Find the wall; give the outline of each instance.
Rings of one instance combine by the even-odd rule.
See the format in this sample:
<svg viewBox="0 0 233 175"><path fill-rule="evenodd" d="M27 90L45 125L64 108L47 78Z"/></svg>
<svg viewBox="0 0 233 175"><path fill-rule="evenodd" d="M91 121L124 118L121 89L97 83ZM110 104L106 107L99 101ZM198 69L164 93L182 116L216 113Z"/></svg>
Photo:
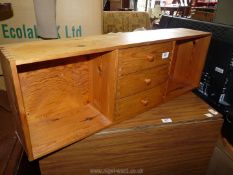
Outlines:
<svg viewBox="0 0 233 175"><path fill-rule="evenodd" d="M57 0L56 13L59 37L64 38L70 38L84 36L94 35L102 33L102 12L103 0ZM0 3L12 3L14 16L11 18L0 22L0 44L38 40L36 33L36 24L34 10L33 0L0 0ZM1 65L0 67L0 89L4 89L3 79L2 74Z"/></svg>
<svg viewBox="0 0 233 175"><path fill-rule="evenodd" d="M233 11L232 9L233 5L233 1L231 0L218 0L218 2L216 14L214 21L214 22L223 24L232 25L233 25Z"/></svg>

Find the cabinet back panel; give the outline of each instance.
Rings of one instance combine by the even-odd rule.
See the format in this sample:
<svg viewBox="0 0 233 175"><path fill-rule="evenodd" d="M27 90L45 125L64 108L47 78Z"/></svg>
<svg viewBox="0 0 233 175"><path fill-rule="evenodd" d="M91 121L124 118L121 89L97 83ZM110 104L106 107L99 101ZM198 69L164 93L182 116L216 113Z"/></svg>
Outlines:
<svg viewBox="0 0 233 175"><path fill-rule="evenodd" d="M60 111L64 111L69 105L69 109L82 107L88 103L89 72L88 67L88 60L84 57L75 61L69 62L63 62L63 64L50 66L50 62L46 68L46 61L44 64L32 65L33 70L26 71L27 67L22 68L22 67L19 68L19 78L21 86L26 114L27 118L41 118L48 117L52 114L55 114ZM22 70L25 72L20 72Z"/></svg>

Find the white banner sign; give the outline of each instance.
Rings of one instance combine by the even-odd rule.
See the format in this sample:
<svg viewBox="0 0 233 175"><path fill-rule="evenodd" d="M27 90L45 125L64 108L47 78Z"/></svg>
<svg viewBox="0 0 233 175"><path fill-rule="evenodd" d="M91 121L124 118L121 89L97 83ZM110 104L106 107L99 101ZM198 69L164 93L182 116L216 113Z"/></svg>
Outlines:
<svg viewBox="0 0 233 175"><path fill-rule="evenodd" d="M102 0L57 0L56 5L56 19L58 34L58 38L72 38L91 35L102 34ZM13 8L13 17L6 20L0 21L0 44L38 39L34 8L33 0L0 0L0 3L11 3Z"/></svg>

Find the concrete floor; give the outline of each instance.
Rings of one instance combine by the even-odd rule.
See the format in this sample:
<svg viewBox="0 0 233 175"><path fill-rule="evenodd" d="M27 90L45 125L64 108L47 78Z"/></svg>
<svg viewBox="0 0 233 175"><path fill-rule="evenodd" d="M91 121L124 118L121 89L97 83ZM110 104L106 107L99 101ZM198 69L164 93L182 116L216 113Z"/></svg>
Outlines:
<svg viewBox="0 0 233 175"><path fill-rule="evenodd" d="M216 145L213 155L210 161L209 167L207 171L207 175L233 175L233 146L228 143L227 142L225 139L220 138L217 144Z"/></svg>

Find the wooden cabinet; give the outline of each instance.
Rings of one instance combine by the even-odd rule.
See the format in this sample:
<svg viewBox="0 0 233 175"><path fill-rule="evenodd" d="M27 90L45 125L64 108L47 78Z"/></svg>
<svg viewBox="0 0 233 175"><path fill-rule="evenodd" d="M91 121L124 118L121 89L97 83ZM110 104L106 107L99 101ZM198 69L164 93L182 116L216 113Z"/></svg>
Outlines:
<svg viewBox="0 0 233 175"><path fill-rule="evenodd" d="M190 92L173 99L168 102L150 110L131 119L127 120L103 130L93 135L44 158L40 159L41 175L80 174L91 174L96 171L104 172L105 170L109 172L113 171L129 171L135 169L143 171L141 174L152 175L204 175L207 169L209 161L214 150L215 144L220 134L220 129L223 121L220 113L209 118L203 114L209 113L210 106L209 106L197 96ZM169 118L173 121L169 123L163 123L161 119L165 119Z"/></svg>
<svg viewBox="0 0 233 175"><path fill-rule="evenodd" d="M168 99L179 95L190 90L198 85L210 39L210 33L185 29L165 29L161 30L104 35L82 38L31 42L5 45L1 46L1 60L8 93L18 128L18 135L25 148L30 160L36 159L86 137L110 125L132 117L140 113L144 112Z"/></svg>

